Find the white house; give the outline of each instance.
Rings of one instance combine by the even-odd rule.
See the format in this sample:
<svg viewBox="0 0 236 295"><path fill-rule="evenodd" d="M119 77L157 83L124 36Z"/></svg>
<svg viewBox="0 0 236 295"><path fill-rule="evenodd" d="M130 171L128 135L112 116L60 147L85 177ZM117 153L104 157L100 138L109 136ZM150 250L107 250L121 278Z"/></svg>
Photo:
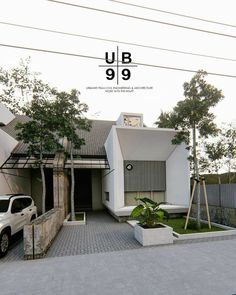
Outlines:
<svg viewBox="0 0 236 295"><path fill-rule="evenodd" d="M146 196L158 202L168 201L169 205L162 205L171 212L184 212L188 207L190 189L189 176L188 153L184 144L174 146L171 142L176 133L176 130L143 127L143 118L141 114L132 114L122 113L116 124L112 126L105 143L105 148L110 168L109 171L103 171L103 181L104 203L111 212L117 216L129 216L135 204L136 206L135 196Z"/></svg>
<svg viewBox="0 0 236 295"><path fill-rule="evenodd" d="M129 215L132 209L136 205L135 196L148 196L154 200L168 202L164 207L171 212L187 212L190 190L188 159L188 154L184 144L174 146L171 142L177 131L170 129L147 128L143 126L143 116L140 114L122 113L117 121L93 120L90 132L78 130L78 134L85 139L85 145L79 150L73 150L75 166L75 204L76 210L99 210L105 207L118 219ZM18 122L24 122L28 120L26 116L12 115L5 107L1 106L0 111L0 194L9 193L26 193L32 195L40 212L41 206L41 183L39 169L34 167L34 158L29 156L26 144L17 141L15 126ZM65 208L65 215L69 212L70 161L63 154L51 153L44 156L47 189L46 204L47 209L59 206Z"/></svg>

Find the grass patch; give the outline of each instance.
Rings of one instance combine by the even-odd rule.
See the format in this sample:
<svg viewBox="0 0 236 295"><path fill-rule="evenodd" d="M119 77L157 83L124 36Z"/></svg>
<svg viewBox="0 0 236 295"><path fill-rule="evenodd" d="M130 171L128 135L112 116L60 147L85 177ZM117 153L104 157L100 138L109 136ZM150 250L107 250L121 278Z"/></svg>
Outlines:
<svg viewBox="0 0 236 295"><path fill-rule="evenodd" d="M186 220L185 218L172 218L174 219L164 220L161 222L173 228L173 232L174 231L180 234L184 234L199 233L208 232L221 231L225 229L223 229L218 227L212 226L211 230L210 228L209 230L208 225L209 224L201 223L201 229L199 230L197 229L197 225L195 221L191 220L190 219L186 230L184 230L184 228Z"/></svg>
<svg viewBox="0 0 236 295"><path fill-rule="evenodd" d="M76 221L83 221L84 219L84 213L75 213L75 217Z"/></svg>

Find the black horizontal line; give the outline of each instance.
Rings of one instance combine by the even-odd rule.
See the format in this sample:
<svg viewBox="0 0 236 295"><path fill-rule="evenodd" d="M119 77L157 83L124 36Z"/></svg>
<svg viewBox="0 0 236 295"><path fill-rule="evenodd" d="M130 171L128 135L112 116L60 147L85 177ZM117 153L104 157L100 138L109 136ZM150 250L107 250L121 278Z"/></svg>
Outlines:
<svg viewBox="0 0 236 295"><path fill-rule="evenodd" d="M91 56L73 53L68 52L64 52L52 50L36 48L9 44L0 43L0 46L10 48L39 52L62 55L67 56L84 58L98 60L104 60L104 58L100 57ZM132 64L134 64L142 66L152 67L156 68L163 69L178 71L193 73L197 73L198 71L199 70L194 70L182 68L166 66L153 64L149 64L137 62L136 62ZM232 78L236 78L236 75L224 74L212 72L207 72L208 75L218 76Z"/></svg>
<svg viewBox="0 0 236 295"><path fill-rule="evenodd" d="M120 64L119 63L118 67L127 67L125 68L132 67L136 67L139 65L126 65L122 64L124 65ZM117 67L117 65L99 65L99 67Z"/></svg>

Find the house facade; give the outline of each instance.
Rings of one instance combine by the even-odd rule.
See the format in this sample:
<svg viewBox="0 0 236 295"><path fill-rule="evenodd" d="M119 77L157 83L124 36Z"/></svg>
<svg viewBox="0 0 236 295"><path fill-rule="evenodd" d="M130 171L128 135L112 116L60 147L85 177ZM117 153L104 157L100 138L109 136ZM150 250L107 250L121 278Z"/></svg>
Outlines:
<svg viewBox="0 0 236 295"><path fill-rule="evenodd" d="M86 140L80 150L73 150L75 173L75 211L98 210L106 208L117 218L129 216L136 203L135 196L146 196L158 202L168 202L164 207L171 212L187 212L190 190L189 180L188 153L184 144L174 146L171 142L177 131L170 129L161 129L144 127L142 114L122 113L117 121L93 120L90 132L78 130L78 135ZM29 194L33 197L40 213L41 207L41 182L39 170L34 164L36 160L27 154L27 145L17 141L15 127L18 122L24 122L29 119L24 116L14 116L2 105L0 111L0 194L11 193L24 193ZM65 208L65 217L70 210L70 160L62 153L44 155L44 164L46 176L47 195L46 200L46 208L59 207Z"/></svg>

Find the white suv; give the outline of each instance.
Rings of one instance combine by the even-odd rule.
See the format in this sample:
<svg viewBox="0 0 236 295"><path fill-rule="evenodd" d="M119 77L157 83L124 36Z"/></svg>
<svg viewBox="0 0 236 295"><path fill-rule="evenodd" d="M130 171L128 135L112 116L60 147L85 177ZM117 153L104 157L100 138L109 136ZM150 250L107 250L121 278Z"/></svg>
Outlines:
<svg viewBox="0 0 236 295"><path fill-rule="evenodd" d="M8 252L10 237L16 233L23 229L24 225L30 222L37 217L37 209L32 198L28 196L21 194L12 194L8 195L4 195L0 196L0 257L4 256Z"/></svg>

